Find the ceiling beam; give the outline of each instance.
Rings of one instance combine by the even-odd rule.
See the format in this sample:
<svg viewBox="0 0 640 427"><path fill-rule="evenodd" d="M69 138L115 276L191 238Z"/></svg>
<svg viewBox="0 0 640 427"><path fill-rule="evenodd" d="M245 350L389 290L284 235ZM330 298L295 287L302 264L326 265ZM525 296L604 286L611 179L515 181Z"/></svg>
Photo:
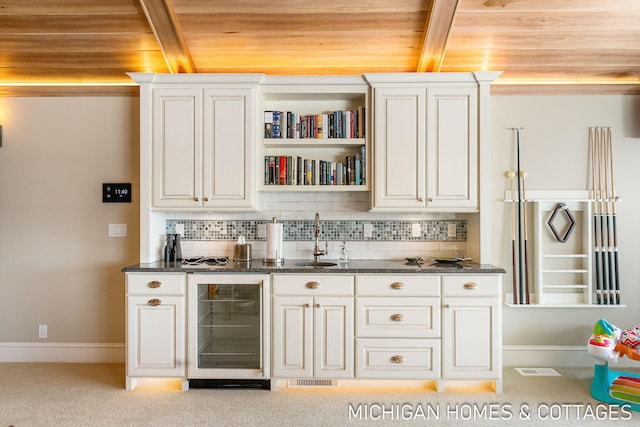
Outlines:
<svg viewBox="0 0 640 427"><path fill-rule="evenodd" d="M159 44L168 66L171 73L193 73L197 72L189 50L182 34L182 31L172 5L171 0L139 0L152 30Z"/></svg>
<svg viewBox="0 0 640 427"><path fill-rule="evenodd" d="M459 0L432 0L430 9L425 26L422 48L419 58L417 72L439 72L445 55L447 42L452 29Z"/></svg>

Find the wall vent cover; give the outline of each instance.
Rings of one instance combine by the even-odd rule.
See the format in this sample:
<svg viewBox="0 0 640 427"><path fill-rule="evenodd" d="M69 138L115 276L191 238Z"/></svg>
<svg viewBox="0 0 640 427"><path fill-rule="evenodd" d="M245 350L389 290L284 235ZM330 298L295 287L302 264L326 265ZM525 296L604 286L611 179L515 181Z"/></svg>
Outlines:
<svg viewBox="0 0 640 427"><path fill-rule="evenodd" d="M292 380L289 380L289 387L337 387L338 383L336 379L296 379Z"/></svg>
<svg viewBox="0 0 640 427"><path fill-rule="evenodd" d="M552 368L515 368L519 373L524 376L561 376L557 371Z"/></svg>

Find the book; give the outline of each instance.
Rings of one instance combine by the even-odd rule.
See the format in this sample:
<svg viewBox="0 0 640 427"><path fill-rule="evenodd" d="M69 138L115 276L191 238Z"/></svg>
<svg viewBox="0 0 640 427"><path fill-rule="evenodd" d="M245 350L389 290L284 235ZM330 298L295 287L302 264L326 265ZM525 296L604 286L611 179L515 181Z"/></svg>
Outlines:
<svg viewBox="0 0 640 427"><path fill-rule="evenodd" d="M273 111L272 136L272 138L277 139L281 138L281 112L279 111Z"/></svg>
<svg viewBox="0 0 640 427"><path fill-rule="evenodd" d="M264 127L265 125L264 132L264 138L272 138L273 113L272 111L265 111L264 114Z"/></svg>

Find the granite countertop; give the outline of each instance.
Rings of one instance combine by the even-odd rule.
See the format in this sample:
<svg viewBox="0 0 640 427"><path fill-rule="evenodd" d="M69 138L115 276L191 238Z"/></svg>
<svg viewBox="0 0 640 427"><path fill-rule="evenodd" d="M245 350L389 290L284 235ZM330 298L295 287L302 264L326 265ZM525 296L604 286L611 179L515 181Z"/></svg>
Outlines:
<svg viewBox="0 0 640 427"><path fill-rule="evenodd" d="M426 274L499 274L507 272L502 268L487 264L479 264L471 262L447 263L438 263L428 260L423 264L408 263L404 260L352 260L345 264L329 259L321 259L322 262L337 262L336 266L322 267L308 267L295 265L298 263L311 261L309 259L299 260L285 260L283 264L278 266L266 265L261 259L243 263L235 263L231 261L225 265L209 265L204 263L197 265L185 265L179 262L168 262L160 261L137 264L123 268L122 272L171 272L194 273L294 273L301 274L308 273L313 274L334 273L359 273Z"/></svg>

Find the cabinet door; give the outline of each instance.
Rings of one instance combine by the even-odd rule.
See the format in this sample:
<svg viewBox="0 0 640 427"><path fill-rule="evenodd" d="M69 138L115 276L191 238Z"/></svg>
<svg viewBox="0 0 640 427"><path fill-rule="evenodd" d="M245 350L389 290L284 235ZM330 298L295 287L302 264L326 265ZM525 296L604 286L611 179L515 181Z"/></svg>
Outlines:
<svg viewBox="0 0 640 427"><path fill-rule="evenodd" d="M443 348L443 378L448 379L485 379L500 378L501 360L500 354L501 349L500 330L500 302L498 298L457 298L443 298L443 330L442 334Z"/></svg>
<svg viewBox="0 0 640 427"><path fill-rule="evenodd" d="M427 88L427 95L427 207L435 210L465 208L478 209L477 189L478 159L478 126L477 87L463 88Z"/></svg>
<svg viewBox="0 0 640 427"><path fill-rule="evenodd" d="M204 206L222 208L255 208L254 128L255 120L255 97L253 89L209 89L204 91L204 143L203 188Z"/></svg>
<svg viewBox="0 0 640 427"><path fill-rule="evenodd" d="M185 335L184 306L185 302L183 296L129 296L127 310L127 376L150 376L183 377L185 373Z"/></svg>
<svg viewBox="0 0 640 427"><path fill-rule="evenodd" d="M314 364L315 368L314 377L319 378L353 378L354 372L354 358L353 349L354 345L353 306L353 298L337 297L315 297L314 302L314 330L315 334L314 347Z"/></svg>
<svg viewBox="0 0 640 427"><path fill-rule="evenodd" d="M426 92L424 88L374 88L374 185L373 208L425 208L425 120Z"/></svg>
<svg viewBox="0 0 640 427"><path fill-rule="evenodd" d="M272 312L273 316L273 377L311 377L313 373L312 343L313 331L313 307L312 309L313 297L299 297L293 296L281 297L275 296L273 300Z"/></svg>
<svg viewBox="0 0 640 427"><path fill-rule="evenodd" d="M153 95L153 125L152 164L153 186L152 201L153 205L159 207L192 207L201 206L202 180L201 176L202 126L202 98L201 91L197 89L155 89Z"/></svg>

